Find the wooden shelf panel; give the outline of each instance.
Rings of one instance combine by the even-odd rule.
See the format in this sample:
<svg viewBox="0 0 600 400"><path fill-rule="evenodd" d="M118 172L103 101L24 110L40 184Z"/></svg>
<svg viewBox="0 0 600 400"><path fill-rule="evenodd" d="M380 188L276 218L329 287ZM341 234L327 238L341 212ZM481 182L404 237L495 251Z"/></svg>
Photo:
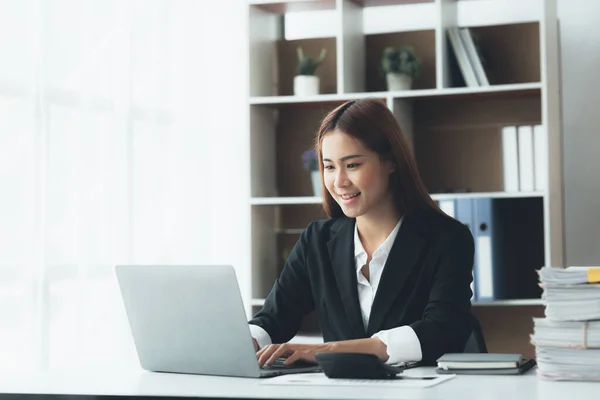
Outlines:
<svg viewBox="0 0 600 400"><path fill-rule="evenodd" d="M365 7L389 6L398 5L414 4L425 3L434 3L436 0L353 0L354 2Z"/></svg>
<svg viewBox="0 0 600 400"><path fill-rule="evenodd" d="M479 198L509 199L514 198L533 198L544 197L546 193L544 192L537 192L494 192L460 193L450 193L432 194L431 197L434 200L452 200L456 199Z"/></svg>
<svg viewBox="0 0 600 400"><path fill-rule="evenodd" d="M479 98L483 97L504 98L513 98L525 96L539 96L542 85L538 82L533 83L497 85L486 87L469 87L434 89L419 89L403 91L388 91L372 92L337 94L322 94L314 96L268 96L252 97L248 100L250 105L273 105L277 106L282 105L307 104L341 103L346 101L367 98L378 98L382 99L391 98L415 98L413 99L452 96L459 98Z"/></svg>
<svg viewBox="0 0 600 400"><path fill-rule="evenodd" d="M473 302L472 306L480 307L485 306L541 306L546 305L542 299L510 299L508 300L499 300L483 302ZM251 299L251 306L263 306L265 299L261 298L257 299Z"/></svg>
<svg viewBox="0 0 600 400"><path fill-rule="evenodd" d="M334 0L287 0L283 1L263 0L249 0L249 5L258 7L266 11L276 14L283 14L291 12L315 11L335 9L336 1Z"/></svg>
<svg viewBox="0 0 600 400"><path fill-rule="evenodd" d="M382 93L361 93L339 94L322 94L314 96L273 96L251 97L249 101L249 105L272 105L276 106L295 105L307 105L311 106L318 105L325 103L338 103L340 104L346 101L367 98L379 98L383 99L387 98L387 93L380 92Z"/></svg>
<svg viewBox="0 0 600 400"><path fill-rule="evenodd" d="M541 299L510 299L508 300L498 300L483 302L473 302L472 306L482 307L480 306L542 306L546 303Z"/></svg>
<svg viewBox="0 0 600 400"><path fill-rule="evenodd" d="M495 198L500 199L523 198L535 198L544 197L546 193L544 192L479 192L477 193L454 193L432 194L431 198L436 201L441 200L462 199L471 198ZM256 197L251 199L251 205L256 206L294 205L315 204L322 204L322 197L306 196L304 197Z"/></svg>

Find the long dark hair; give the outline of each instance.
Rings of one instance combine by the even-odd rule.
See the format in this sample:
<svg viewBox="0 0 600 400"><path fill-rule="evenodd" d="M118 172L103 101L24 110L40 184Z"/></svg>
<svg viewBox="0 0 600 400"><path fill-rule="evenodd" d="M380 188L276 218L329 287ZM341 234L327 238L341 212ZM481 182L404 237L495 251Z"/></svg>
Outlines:
<svg viewBox="0 0 600 400"><path fill-rule="evenodd" d="M399 124L390 110L382 101L375 99L364 99L346 102L329 113L323 120L315 140L315 146L318 156L320 172L323 177L323 166L322 143L324 136L336 129L361 141L363 145L377 153L381 159L391 160L397 168L390 176L390 187L398 212L402 215L431 211L441 213L441 211L430 197L426 188L420 177L414 156ZM326 189L322 179L323 208L330 217L340 217L344 215L340 207Z"/></svg>

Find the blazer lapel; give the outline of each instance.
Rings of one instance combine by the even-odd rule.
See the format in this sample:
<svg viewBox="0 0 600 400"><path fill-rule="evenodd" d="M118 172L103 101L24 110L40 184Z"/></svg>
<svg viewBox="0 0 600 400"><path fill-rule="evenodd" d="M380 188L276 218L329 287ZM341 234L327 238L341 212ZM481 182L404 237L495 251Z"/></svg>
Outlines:
<svg viewBox="0 0 600 400"><path fill-rule="evenodd" d="M353 219L341 220L339 228L337 233L327 244L332 266L337 283L344 309L356 338L365 338L365 329L363 323L359 304L355 261L354 258L354 225L355 223Z"/></svg>
<svg viewBox="0 0 600 400"><path fill-rule="evenodd" d="M394 301L405 285L408 277L413 269L417 266L419 256L426 242L418 228L418 222L408 216L406 216L401 226L393 245L385 265L372 306L372 311L369 320L367 335L370 336L379 331L388 312Z"/></svg>

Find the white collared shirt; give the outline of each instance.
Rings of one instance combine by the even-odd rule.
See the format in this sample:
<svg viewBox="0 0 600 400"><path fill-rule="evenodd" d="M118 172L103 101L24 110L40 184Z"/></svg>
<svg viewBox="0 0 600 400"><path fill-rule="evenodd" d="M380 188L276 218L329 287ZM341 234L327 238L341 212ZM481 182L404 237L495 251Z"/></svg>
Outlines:
<svg viewBox="0 0 600 400"><path fill-rule="evenodd" d="M374 251L369 267L369 281L360 271L367 261L367 254L360 240L356 224L354 230L354 254L357 277L357 289L363 323L366 331L368 324L372 306L384 267L399 230L402 222L402 218L381 245ZM389 358L386 363L391 364L402 362L421 361L422 355L420 341L412 328L407 325L377 332L371 337L377 337L386 345ZM249 326L251 334L261 348L272 343L271 339L267 332L259 326L251 324Z"/></svg>

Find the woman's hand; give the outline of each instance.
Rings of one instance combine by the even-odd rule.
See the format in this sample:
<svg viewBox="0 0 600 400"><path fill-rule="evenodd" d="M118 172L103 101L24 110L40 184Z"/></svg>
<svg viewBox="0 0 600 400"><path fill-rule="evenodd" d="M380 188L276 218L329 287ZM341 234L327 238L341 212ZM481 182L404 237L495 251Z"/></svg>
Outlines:
<svg viewBox="0 0 600 400"><path fill-rule="evenodd" d="M257 356L260 367L274 363L279 357L287 357L283 365L289 365L299 360L316 363L315 354L321 352L348 352L372 354L376 355L382 362L386 362L390 356L387 353L387 347L380 339L376 338L370 338L333 342L329 342L321 344L294 344L290 343L269 345L257 352Z"/></svg>
<svg viewBox="0 0 600 400"><path fill-rule="evenodd" d="M326 352L330 351L330 345L326 343L322 344L298 344L287 343L283 344L273 344L266 346L257 352L257 356L260 368L264 365L270 365L276 361L279 357L287 357L283 365L289 365L299 360L316 363L315 354L319 352Z"/></svg>

